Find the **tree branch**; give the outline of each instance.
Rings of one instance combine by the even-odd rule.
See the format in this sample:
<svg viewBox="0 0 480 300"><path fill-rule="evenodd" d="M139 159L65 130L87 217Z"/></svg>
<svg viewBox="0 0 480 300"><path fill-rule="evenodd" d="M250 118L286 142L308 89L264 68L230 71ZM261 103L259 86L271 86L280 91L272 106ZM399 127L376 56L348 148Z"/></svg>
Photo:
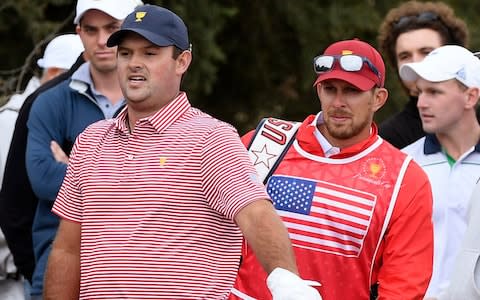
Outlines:
<svg viewBox="0 0 480 300"><path fill-rule="evenodd" d="M73 10L70 15L58 26L56 30L47 36L38 43L37 43L33 49L26 58L21 70L20 74L17 80L16 91L20 91L25 75L28 71L29 67L32 65L32 61L35 56L40 50L43 46L55 37L58 33L59 29L64 28L68 23L72 21L75 13Z"/></svg>

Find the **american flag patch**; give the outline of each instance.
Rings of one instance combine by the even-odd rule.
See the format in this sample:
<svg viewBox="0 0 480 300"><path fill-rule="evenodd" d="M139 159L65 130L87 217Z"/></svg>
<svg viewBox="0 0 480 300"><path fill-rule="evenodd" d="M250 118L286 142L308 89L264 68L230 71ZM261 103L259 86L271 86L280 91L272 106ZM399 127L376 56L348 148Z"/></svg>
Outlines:
<svg viewBox="0 0 480 300"><path fill-rule="evenodd" d="M361 251L364 239L368 231L376 201L376 195L353 189L321 181L315 181L301 178L284 176L273 176L268 180L267 191L274 203L275 207L288 229L293 246L317 251L326 252L352 257L357 257Z"/></svg>

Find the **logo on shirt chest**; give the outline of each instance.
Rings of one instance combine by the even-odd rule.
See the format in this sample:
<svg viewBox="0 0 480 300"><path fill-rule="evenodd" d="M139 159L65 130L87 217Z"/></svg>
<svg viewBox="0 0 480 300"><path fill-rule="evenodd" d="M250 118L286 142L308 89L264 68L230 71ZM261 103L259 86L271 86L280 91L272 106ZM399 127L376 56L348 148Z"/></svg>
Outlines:
<svg viewBox="0 0 480 300"><path fill-rule="evenodd" d="M373 157L375 158L370 158L363 162L361 166L361 171L359 175L359 178L367 181L374 184L382 184L382 180L386 174L386 166L384 162L381 158L377 158Z"/></svg>
<svg viewBox="0 0 480 300"><path fill-rule="evenodd" d="M160 167L164 167L167 162L167 157L161 156L159 159L159 163Z"/></svg>

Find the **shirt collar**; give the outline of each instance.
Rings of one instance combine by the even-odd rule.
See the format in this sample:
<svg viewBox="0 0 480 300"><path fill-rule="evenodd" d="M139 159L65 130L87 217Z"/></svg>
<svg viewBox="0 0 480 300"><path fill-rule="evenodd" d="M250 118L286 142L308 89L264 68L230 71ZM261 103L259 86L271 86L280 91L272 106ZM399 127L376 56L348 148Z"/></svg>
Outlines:
<svg viewBox="0 0 480 300"><path fill-rule="evenodd" d="M88 86L91 93L95 99L96 100L98 100L98 97L103 97L109 101L104 95L95 89L95 87L90 71L90 62L85 62L73 73L71 77L73 81L74 80L79 81L84 83ZM124 100L123 98L121 102L125 102L125 98Z"/></svg>
<svg viewBox="0 0 480 300"><path fill-rule="evenodd" d="M443 151L442 150L442 148L438 140L434 134L427 134L425 138L424 147L424 154L428 155L431 154L432 154Z"/></svg>
<svg viewBox="0 0 480 300"><path fill-rule="evenodd" d="M177 120L188 111L191 107L187 96L185 92L180 92L175 98L155 113L138 121L139 122L146 122L150 123L155 130L160 133L162 132ZM120 112L118 116L115 120L115 125L120 131L124 132L128 132L127 119L128 121L128 103L127 106Z"/></svg>
<svg viewBox="0 0 480 300"><path fill-rule="evenodd" d="M433 154L438 152L442 152L442 147L435 134L427 134L425 138L424 147L424 154L427 155ZM474 149L475 152L479 152L480 154L480 140L476 145Z"/></svg>
<svg viewBox="0 0 480 300"><path fill-rule="evenodd" d="M302 125L297 135L297 140L299 143L300 147L311 154L321 156L328 157L324 152L321 143L317 138L315 133L317 129L316 122L318 120L323 120L323 117L319 116L323 113L321 112L316 115L312 115L307 118ZM366 149L376 142L379 137L377 136L378 131L377 126L373 123L372 123L370 135L367 139L349 147L344 148L340 149L340 153L331 155L330 157L335 159L340 158L344 158L352 156Z"/></svg>
<svg viewBox="0 0 480 300"><path fill-rule="evenodd" d="M329 157L336 154L340 153L341 149L339 147L335 147L329 143L329 142L318 129L319 128L315 125L323 124L324 122L322 113L318 113L313 121L313 122L309 125L314 127L314 129L313 133L317 139L324 153L325 157Z"/></svg>
<svg viewBox="0 0 480 300"><path fill-rule="evenodd" d="M93 90L93 81L89 70L90 64L89 62L84 62L72 75L72 80L75 80L80 81L86 84Z"/></svg>

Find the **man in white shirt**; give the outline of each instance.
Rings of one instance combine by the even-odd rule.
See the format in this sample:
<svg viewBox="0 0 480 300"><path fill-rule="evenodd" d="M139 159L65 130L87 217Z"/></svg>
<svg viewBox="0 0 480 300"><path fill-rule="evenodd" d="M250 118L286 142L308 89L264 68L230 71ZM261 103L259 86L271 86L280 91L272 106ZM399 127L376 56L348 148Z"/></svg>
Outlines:
<svg viewBox="0 0 480 300"><path fill-rule="evenodd" d="M418 108L420 113L423 129L428 135L402 149L412 156L426 172L431 183L433 195L434 251L434 264L432 278L425 297L435 298L445 290L449 284L455 258L459 252L461 244L467 225L467 216L470 198L475 185L480 176L480 126L476 118L475 109L478 102L480 90L480 60L468 50L460 46L448 45L433 50L422 62L404 64L400 70L400 75L403 80L414 82L419 92Z"/></svg>
<svg viewBox="0 0 480 300"><path fill-rule="evenodd" d="M474 299L480 299L480 181L473 190L468 217L468 225L464 237L461 250L459 251L451 277L450 285L447 290L438 297L439 300Z"/></svg>

